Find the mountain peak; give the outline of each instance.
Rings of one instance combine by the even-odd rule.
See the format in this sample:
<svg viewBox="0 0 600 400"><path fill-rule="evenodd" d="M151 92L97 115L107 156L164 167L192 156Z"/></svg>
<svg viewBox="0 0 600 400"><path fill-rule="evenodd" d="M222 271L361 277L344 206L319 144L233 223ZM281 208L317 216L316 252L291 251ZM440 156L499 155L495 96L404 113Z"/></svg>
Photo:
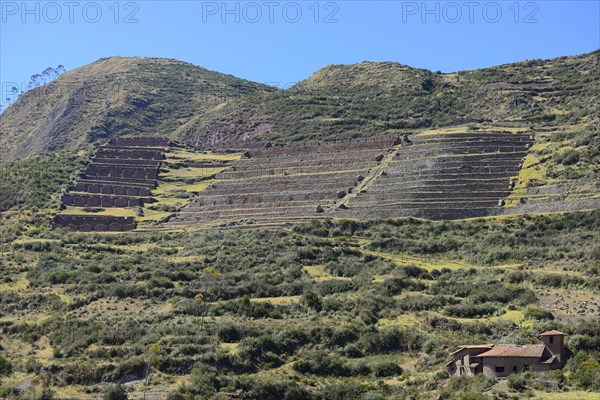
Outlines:
<svg viewBox="0 0 600 400"><path fill-rule="evenodd" d="M47 85L25 92L1 115L0 148L0 160L9 160L37 153L50 151L68 146L75 146L124 135L162 135L170 133L199 113L212 108L230 99L258 92L267 92L274 89L267 86L212 71L184 62L171 59L116 56L102 59L65 73Z"/></svg>

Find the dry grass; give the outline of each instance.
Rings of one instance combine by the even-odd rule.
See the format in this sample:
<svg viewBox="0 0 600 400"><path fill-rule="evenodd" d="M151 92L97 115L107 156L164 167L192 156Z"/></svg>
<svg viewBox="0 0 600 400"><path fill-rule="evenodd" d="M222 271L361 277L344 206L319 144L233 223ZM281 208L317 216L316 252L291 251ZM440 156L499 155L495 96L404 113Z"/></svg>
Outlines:
<svg viewBox="0 0 600 400"><path fill-rule="evenodd" d="M108 216L131 217L135 217L136 215L135 210L128 208L103 208L97 212L87 212L84 207L76 207L68 206L67 209L62 211L61 214L72 215L87 215L91 216L96 215Z"/></svg>
<svg viewBox="0 0 600 400"><path fill-rule="evenodd" d="M160 182L159 186L154 190L152 191L153 195L168 195L169 191L178 190L183 190L194 193L202 191L206 189L214 180L207 180L197 183L191 184L187 184L180 182Z"/></svg>
<svg viewBox="0 0 600 400"><path fill-rule="evenodd" d="M285 296L281 297L273 297L255 298L251 299L251 301L259 303L269 303L275 305L282 305L298 303L300 302L301 296Z"/></svg>
<svg viewBox="0 0 600 400"><path fill-rule="evenodd" d="M160 174L162 179L167 178L174 179L197 178L199 179L209 177L225 170L225 168L219 167L208 167L204 168L192 167L176 169L169 170L167 173Z"/></svg>
<svg viewBox="0 0 600 400"><path fill-rule="evenodd" d="M408 313L399 315L393 318L383 318L378 321L377 324L378 327L394 326L403 327L412 327L421 330L425 330L425 325L422 319L414 313Z"/></svg>
<svg viewBox="0 0 600 400"><path fill-rule="evenodd" d="M314 266L304 266L303 269L309 276L313 281L318 282L333 280L351 280L351 278L345 277L337 277L332 275L328 272L326 270L323 265L316 265Z"/></svg>
<svg viewBox="0 0 600 400"><path fill-rule="evenodd" d="M447 268L452 270L461 269L475 268L475 265L466 263L461 261L454 261L446 259L424 257L420 257L404 254L399 255L397 254L374 251L361 249L362 252L368 254L376 256L393 261L395 263L399 266L413 265L431 271L435 269L440 270L443 268Z"/></svg>
<svg viewBox="0 0 600 400"><path fill-rule="evenodd" d="M235 161L241 159L241 153L226 153L222 154L209 151L204 152L200 153L182 150L177 150L167 153L167 161L171 160L176 161L186 160L189 161Z"/></svg>
<svg viewBox="0 0 600 400"><path fill-rule="evenodd" d="M533 400L597 400L600 398L600 394L597 392L575 391L565 392L555 392L553 393L536 391L534 395Z"/></svg>
<svg viewBox="0 0 600 400"><path fill-rule="evenodd" d="M148 209L144 209L144 216L140 217L136 217L137 222L142 223L142 224L146 222L157 222L162 220L172 214L172 212L162 211L157 211Z"/></svg>
<svg viewBox="0 0 600 400"><path fill-rule="evenodd" d="M221 342L220 345L220 347L224 349L226 351L231 354L237 354L239 350L239 344L237 343L227 343Z"/></svg>
<svg viewBox="0 0 600 400"><path fill-rule="evenodd" d="M506 312L500 316L496 316L481 318L457 318L447 317L445 318L453 319L459 322L464 323L471 323L485 321L489 322L508 321L516 323L522 323L525 319L523 312L518 310L506 310Z"/></svg>
<svg viewBox="0 0 600 400"><path fill-rule="evenodd" d="M469 132L469 127L472 126L482 130L473 131L473 133L488 133L491 135L498 131L507 131L513 133L523 133L528 131L528 128L522 127L518 127L496 126L492 127L480 124L467 124L469 125L464 125L449 127L434 129L430 129L422 131L417 134L419 136L429 136L441 134L456 134Z"/></svg>
<svg viewBox="0 0 600 400"><path fill-rule="evenodd" d="M26 276L26 272L18 275L13 278L13 282L7 283L0 283L0 292L21 292L26 291L29 287L30 283Z"/></svg>

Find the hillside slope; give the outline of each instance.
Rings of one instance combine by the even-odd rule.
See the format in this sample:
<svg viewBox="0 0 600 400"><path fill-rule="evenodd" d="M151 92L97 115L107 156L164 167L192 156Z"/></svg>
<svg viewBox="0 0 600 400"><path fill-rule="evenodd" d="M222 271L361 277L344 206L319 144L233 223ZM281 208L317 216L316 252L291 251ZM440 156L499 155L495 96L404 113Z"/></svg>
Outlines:
<svg viewBox="0 0 600 400"><path fill-rule="evenodd" d="M208 70L176 60L148 58L110 57L65 73L49 85L26 92L0 116L0 159L5 161L67 147L75 147L85 143L122 135L161 135L172 132L195 115L207 111L229 99L260 92L273 91L270 87Z"/></svg>
<svg viewBox="0 0 600 400"><path fill-rule="evenodd" d="M198 141L212 145L240 139L254 138L285 143L313 140L343 139L386 135L467 123L477 123L484 126L535 127L564 125L586 127L600 122L597 100L600 95L599 51L583 55L546 60L532 60L483 69L445 74L416 69L389 62L367 62L351 65L333 65L325 67L288 90L261 94L254 97L237 99L195 118L177 131L176 136L193 142Z"/></svg>

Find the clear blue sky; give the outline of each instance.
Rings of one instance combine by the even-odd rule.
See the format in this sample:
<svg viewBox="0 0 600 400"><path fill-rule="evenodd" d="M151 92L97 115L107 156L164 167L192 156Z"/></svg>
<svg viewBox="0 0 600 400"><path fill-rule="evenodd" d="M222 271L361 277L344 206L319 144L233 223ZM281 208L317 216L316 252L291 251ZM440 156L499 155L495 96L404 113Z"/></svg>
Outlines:
<svg viewBox="0 0 600 400"><path fill-rule="evenodd" d="M3 92L7 82L26 83L31 75L42 72L46 67L62 64L69 70L108 56L145 56L175 58L215 70L260 82L267 82L282 87L303 79L327 64L372 61L393 61L412 66L447 72L485 67L527 59L546 58L590 52L600 47L600 0L580 1L428 1L262 1L251 2L193 1L55 1L25 2L0 0L0 77Z"/></svg>

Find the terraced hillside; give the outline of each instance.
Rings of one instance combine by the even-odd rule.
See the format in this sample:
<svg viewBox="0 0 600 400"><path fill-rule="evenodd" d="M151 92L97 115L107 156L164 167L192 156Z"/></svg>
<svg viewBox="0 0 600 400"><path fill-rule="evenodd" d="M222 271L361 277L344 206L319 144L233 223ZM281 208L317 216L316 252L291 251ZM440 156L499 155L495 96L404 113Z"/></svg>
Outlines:
<svg viewBox="0 0 600 400"><path fill-rule="evenodd" d="M55 216L52 225L54 229L67 228L73 231L95 232L143 230L167 221L196 194L207 187L216 173L223 171L230 162L239 159L239 154L218 154L186 148L171 142L168 138L146 137L113 139L97 150L89 163L68 190L63 190L61 197L62 211Z"/></svg>
<svg viewBox="0 0 600 400"><path fill-rule="evenodd" d="M125 208L142 207L146 204L157 202L152 196L151 190L157 187L159 171L162 161L166 159L165 152L170 144L170 140L166 138L148 138L122 138L110 140L108 144L97 151L92 161L87 167L83 178L78 179L72 191L61 196L61 202L64 207L70 206L83 208L82 212L71 212L57 215L54 219L53 229L68 228L73 231L127 231L135 229L136 225L132 216L98 215L92 215L106 208Z"/></svg>
<svg viewBox="0 0 600 400"><path fill-rule="evenodd" d="M534 138L530 133L492 132L457 133L416 135L411 137L328 143L317 145L274 147L248 150L242 159L215 176L215 181L178 213L176 218L171 221L173 225L201 224L249 224L271 222L286 222L304 218L333 217L368 219L377 218L418 217L430 219L455 219L505 214L600 208L597 186L592 182L569 187L562 184L563 195L575 200L555 205L551 194L557 186L542 186L527 177L530 171L522 171ZM581 187L589 187L589 193L582 192Z"/></svg>
<svg viewBox="0 0 600 400"><path fill-rule="evenodd" d="M499 213L506 197L510 194L532 141L532 136L528 134L520 134L489 132L491 133L465 133L434 135L420 135L412 138L412 143L403 145L387 164L381 166L376 180L366 189L360 192L349 201L348 209L341 210L341 215L356 217L395 217L412 216L433 219L453 219L491 215Z"/></svg>

